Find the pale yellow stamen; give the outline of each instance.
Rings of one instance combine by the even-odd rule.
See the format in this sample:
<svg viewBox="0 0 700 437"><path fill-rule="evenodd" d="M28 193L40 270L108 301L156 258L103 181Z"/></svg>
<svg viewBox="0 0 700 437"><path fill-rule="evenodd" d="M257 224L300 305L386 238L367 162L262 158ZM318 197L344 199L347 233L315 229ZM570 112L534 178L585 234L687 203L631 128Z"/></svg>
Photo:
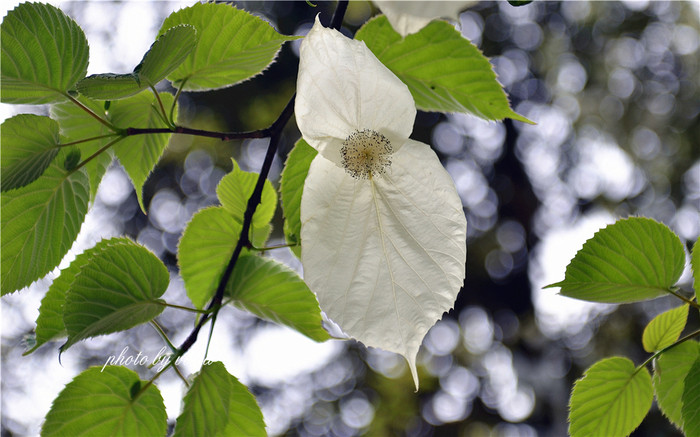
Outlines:
<svg viewBox="0 0 700 437"><path fill-rule="evenodd" d="M384 135L369 129L365 129L361 131L356 131L349 135L343 143L341 150L342 164L347 173L358 179L365 179L384 174L391 165L390 155L394 152L390 142Z"/></svg>

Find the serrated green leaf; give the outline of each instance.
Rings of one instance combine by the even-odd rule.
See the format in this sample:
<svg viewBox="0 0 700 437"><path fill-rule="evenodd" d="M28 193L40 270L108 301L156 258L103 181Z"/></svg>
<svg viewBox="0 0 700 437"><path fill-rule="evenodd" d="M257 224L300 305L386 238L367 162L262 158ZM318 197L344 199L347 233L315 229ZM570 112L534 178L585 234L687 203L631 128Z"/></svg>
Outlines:
<svg viewBox="0 0 700 437"><path fill-rule="evenodd" d="M143 185L162 155L172 134L149 134L147 135L137 135L128 137L118 143L113 147L114 153L126 171L134 186L139 204L143 212L147 212L143 203ZM112 102L109 113L110 120L117 126L124 128L130 127L149 128L163 128L168 127L159 115L160 107L154 94L150 93L143 93L129 98ZM164 93L159 96L166 110L173 104L174 96Z"/></svg>
<svg viewBox="0 0 700 437"><path fill-rule="evenodd" d="M102 136L112 133L110 129L98 121L72 102L69 101L51 105L50 112L51 117L59 122L60 132L65 142L73 142ZM84 166L90 181L90 200L94 200L100 182L113 159L112 150L107 150L93 159ZM83 158L90 157L115 137L106 137L83 143L77 145ZM77 100L83 105L101 118L108 119L102 102L93 101L81 96Z"/></svg>
<svg viewBox="0 0 700 437"><path fill-rule="evenodd" d="M681 400L682 404L681 412L683 424L682 428L686 436L696 436L700 435L700 357L698 357L691 366L684 380L684 386Z"/></svg>
<svg viewBox="0 0 700 437"><path fill-rule="evenodd" d="M644 348L647 352L653 352L658 351L672 344L678 339L686 324L688 315L688 305L686 304L681 306L667 311L656 316L644 329L642 340Z"/></svg>
<svg viewBox="0 0 700 437"><path fill-rule="evenodd" d="M285 219L284 226L284 232L287 243L292 244L291 250L299 258L301 254L300 239L301 226L300 213L301 196L304 184L311 162L317 153L305 140L299 139L292 150L289 154L281 175L280 190L283 210Z"/></svg>
<svg viewBox="0 0 700 437"><path fill-rule="evenodd" d="M184 231L178 246L178 263L188 296L197 308L203 308L214 295L219 281L234 250L242 229L240 224L227 212L221 207L211 207L200 210L196 213L186 227Z"/></svg>
<svg viewBox="0 0 700 437"><path fill-rule="evenodd" d="M61 165L65 157L65 151L59 151L57 157L40 178L28 185L2 194L0 202L2 231L0 234L2 250L0 269L2 295L15 291L28 285L48 273L57 266L76 238L86 215L89 195L89 185L87 175L82 169L71 173L65 171Z"/></svg>
<svg viewBox="0 0 700 437"><path fill-rule="evenodd" d="M637 370L629 359L621 357L612 357L597 362L586 371L583 377L575 382L570 401L569 432L572 437L598 435L612 437L629 435L640 424L650 409L653 399L651 378L645 366Z"/></svg>
<svg viewBox="0 0 700 437"><path fill-rule="evenodd" d="M0 170L2 191L7 191L25 186L40 177L56 156L60 142L58 123L50 118L31 114L20 114L5 120L0 128L0 143L1 147L0 162Z"/></svg>
<svg viewBox="0 0 700 437"><path fill-rule="evenodd" d="M82 265L80 271L75 277L66 296L63 319L68 335L68 341L61 347L63 351L82 339L125 330L142 323L148 322L163 311L164 303L159 297L166 291L169 281L169 275L167 269L155 255L144 247L124 238L114 238L92 256L86 264Z"/></svg>
<svg viewBox="0 0 700 437"><path fill-rule="evenodd" d="M694 280L693 281L695 293L695 298L696 302L700 301L698 298L700 294L700 237L698 237L693 247L691 257L691 262L690 262Z"/></svg>
<svg viewBox="0 0 700 437"><path fill-rule="evenodd" d="M222 178L216 189L217 195L224 209L228 212L242 224L249 199L253 192L259 175L256 173L242 171L233 159L233 170ZM277 195L270 181L265 180L261 197L261 202L257 206L256 210L253 216L252 226L257 227L262 227L268 224L273 218L277 204Z"/></svg>
<svg viewBox="0 0 700 437"><path fill-rule="evenodd" d="M28 355L47 342L67 335L63 318L66 296L75 277L79 273L81 268L91 260L94 256L102 251L105 247L111 243L111 240L102 240L95 246L78 255L71 263L69 267L61 271L60 275L53 281L42 301L39 310L39 315L36 321L36 342L31 349L22 355Z"/></svg>
<svg viewBox="0 0 700 437"><path fill-rule="evenodd" d="M433 21L418 32L402 38L393 28L385 16L381 15L369 21L357 32L355 38L364 41L377 58L401 79L408 87L415 100L417 108L426 111L451 112L465 112L489 120L500 120L506 118L532 123L528 119L512 111L503 88L498 82L488 59L450 24L440 20Z"/></svg>
<svg viewBox="0 0 700 437"><path fill-rule="evenodd" d="M544 288L560 287L562 295L582 300L609 303L624 303L652 299L665 294L679 279L685 264L685 252L679 237L663 224L647 218L633 217L616 222L599 231L584 244L567 267L564 281L549 285Z"/></svg>
<svg viewBox="0 0 700 437"><path fill-rule="evenodd" d="M137 383L142 383L138 375L133 371L121 366L107 366L103 368L96 366L84 371L67 384L54 401L43 425L41 433L42 437L63 436L69 437L120 436L126 437L141 436L165 436L167 431L167 417L163 399L157 387L153 383L135 399L132 399L131 388Z"/></svg>
<svg viewBox="0 0 700 437"><path fill-rule="evenodd" d="M129 97L138 93L151 86L155 86L183 62L195 46L196 42L196 31L193 26L181 25L169 29L156 40L132 73L120 74L108 73L92 75L83 79L76 85L79 92L93 99L104 100L114 100Z"/></svg>
<svg viewBox="0 0 700 437"><path fill-rule="evenodd" d="M700 344L694 341L686 341L665 352L655 360L654 367L653 384L657 402L663 414L679 429L683 429L683 420L681 412L683 395L685 384L685 379L694 363L700 355Z"/></svg>
<svg viewBox="0 0 700 437"><path fill-rule="evenodd" d="M139 76L133 72L131 73L118 74L112 73L100 73L91 75L81 80L77 85L77 89L82 95L92 99L103 100L117 100L135 95L147 88L147 84L141 84Z"/></svg>
<svg viewBox="0 0 700 437"><path fill-rule="evenodd" d="M253 437L266 435L262 414L255 399L248 389L233 376L228 373L221 362L213 362L204 366L194 379L184 399L184 406L181 414L177 419L174 437L187 436L249 436Z"/></svg>
<svg viewBox="0 0 700 437"><path fill-rule="evenodd" d="M273 260L254 255L247 255L239 258L231 278L226 288L226 296L233 298L233 304L264 319L288 326L316 341L324 341L330 339L329 335L322 326L322 318L317 299L305 283L296 273L285 266Z"/></svg>
<svg viewBox="0 0 700 437"><path fill-rule="evenodd" d="M185 61L167 77L176 88L182 87L184 91L204 91L230 86L250 78L260 73L272 63L284 42L299 37L281 35L265 21L246 12L227 4L197 3L194 5L180 10L167 17L158 34L164 33L168 29L179 24L188 24L196 27L198 39L196 47Z"/></svg>
<svg viewBox="0 0 700 437"><path fill-rule="evenodd" d="M0 41L1 47L0 66L2 86L0 90L2 102L18 104L41 104L55 102L65 99L64 94L71 90L78 81L86 75L89 52L88 43L82 30L79 25L57 8L48 4L34 3L22 3L7 14L0 26Z"/></svg>

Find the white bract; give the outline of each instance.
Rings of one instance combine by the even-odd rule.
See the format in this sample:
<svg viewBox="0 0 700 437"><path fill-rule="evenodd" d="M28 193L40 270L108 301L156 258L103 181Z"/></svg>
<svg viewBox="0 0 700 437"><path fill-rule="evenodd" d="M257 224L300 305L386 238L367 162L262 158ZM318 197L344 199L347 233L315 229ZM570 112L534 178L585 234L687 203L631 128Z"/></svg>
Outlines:
<svg viewBox="0 0 700 437"><path fill-rule="evenodd" d="M466 254L466 221L460 200L452 180L428 145L409 139L416 112L415 104L407 87L373 55L363 42L348 39L335 30L323 28L318 20L301 45L296 104L297 123L305 140L319 152L311 164L305 183L301 204L301 223L302 259L305 281L317 296L322 310L348 335L367 345L402 354L407 360L417 388L416 356L425 334L452 306L464 281Z"/></svg>
<svg viewBox="0 0 700 437"><path fill-rule="evenodd" d="M403 36L418 32L432 20L438 18L448 18L457 20L459 12L472 5L478 3L478 1L439 1L435 0L427 1L421 0L405 1L383 0L374 0L375 5L381 10L396 31Z"/></svg>

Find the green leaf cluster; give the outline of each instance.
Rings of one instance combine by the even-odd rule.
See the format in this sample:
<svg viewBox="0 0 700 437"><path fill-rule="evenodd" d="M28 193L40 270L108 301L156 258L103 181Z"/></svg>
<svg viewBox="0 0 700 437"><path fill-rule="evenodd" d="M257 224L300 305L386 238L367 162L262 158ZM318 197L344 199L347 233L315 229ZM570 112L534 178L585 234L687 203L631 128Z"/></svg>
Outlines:
<svg viewBox="0 0 700 437"><path fill-rule="evenodd" d="M401 79L408 87L415 101L417 108L426 111L453 112L464 112L489 120L499 120L510 118L528 123L533 122L511 110L506 94L498 82L489 61L470 41L466 39L449 23L438 20L433 21L418 32L402 38L393 28L385 16L381 15L370 20L355 35L356 39L364 41L377 58Z"/></svg>
<svg viewBox="0 0 700 437"><path fill-rule="evenodd" d="M696 396L700 388L700 344L693 338L700 335L700 329L681 337L688 320L689 308L700 309L697 300L688 298L676 285L685 267L685 250L678 236L664 225L648 218L631 217L617 222L601 230L585 243L567 267L564 280L547 287L561 287L561 295L594 302L621 303L641 301L669 294L681 299L686 303L659 314L650 321L643 332L642 343L645 350L653 354L647 361L636 367L628 358L615 357L602 360L594 364L574 386L570 400L569 431L572 436L604 435L613 436L626 436L638 427L650 409L654 395L661 411L672 423L689 436L700 434L700 397ZM700 272L698 260L700 249L700 238L694 245L691 261L697 291L697 282ZM653 377L649 374L646 365L653 362Z"/></svg>

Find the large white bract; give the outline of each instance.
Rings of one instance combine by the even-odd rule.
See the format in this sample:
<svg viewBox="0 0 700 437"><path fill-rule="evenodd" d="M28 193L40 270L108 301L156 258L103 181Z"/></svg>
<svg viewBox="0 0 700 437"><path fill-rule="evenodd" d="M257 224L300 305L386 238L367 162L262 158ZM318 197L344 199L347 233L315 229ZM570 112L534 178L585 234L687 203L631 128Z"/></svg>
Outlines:
<svg viewBox="0 0 700 437"><path fill-rule="evenodd" d="M402 36L418 32L432 20L438 18L448 18L457 20L459 12L474 4L478 3L478 1L460 1L456 0L446 1L433 0L427 1L422 0L406 1L384 0L374 0L375 5L384 13L394 29Z"/></svg>
<svg viewBox="0 0 700 437"><path fill-rule="evenodd" d="M466 256L466 221L460 200L451 178L428 145L409 139L416 112L415 104L406 86L378 60L362 42L351 40L334 30L324 28L318 20L301 45L296 104L297 123L305 140L319 152L311 164L304 188L301 205L301 223L302 260L305 281L317 296L322 310L348 335L367 345L402 354L407 360L417 388L416 356L425 334L452 307L464 280Z"/></svg>

